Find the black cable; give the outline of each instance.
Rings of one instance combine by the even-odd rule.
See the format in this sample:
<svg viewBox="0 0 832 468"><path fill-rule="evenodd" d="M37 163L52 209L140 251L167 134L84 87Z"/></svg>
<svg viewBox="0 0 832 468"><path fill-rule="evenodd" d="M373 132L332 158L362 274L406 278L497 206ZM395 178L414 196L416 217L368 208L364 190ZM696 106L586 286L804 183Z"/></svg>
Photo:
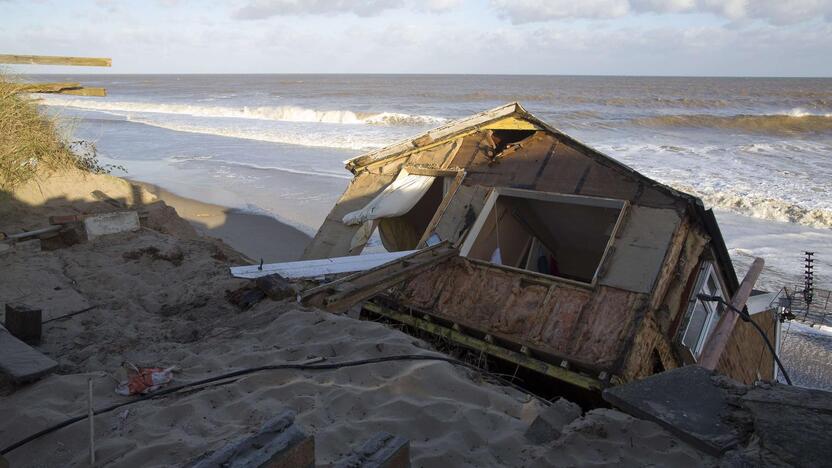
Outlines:
<svg viewBox="0 0 832 468"><path fill-rule="evenodd" d="M698 294L697 298L703 301L718 302L722 304L739 315L745 323L746 322L751 323L761 336L773 357L777 365L789 386L793 384L784 366L780 360L776 351L767 336L765 332L757 323L752 320L750 315L747 311L747 306L742 310L738 309L731 304L725 301L722 297L703 294Z"/></svg>
<svg viewBox="0 0 832 468"><path fill-rule="evenodd" d="M152 399L163 397L187 388L203 385L226 379L268 370L330 370L391 361L441 361L471 369L481 373L485 371L471 364L448 357L432 355L395 355L382 357L335 363L313 364L288 364L268 365L243 369L192 382L177 385L127 401L93 411L93 416L109 412L119 408ZM31 435L0 450L0 455L4 455L34 440L85 419L89 416L84 414L66 420ZM493 376L498 380L513 387L518 388L515 384L497 376Z"/></svg>

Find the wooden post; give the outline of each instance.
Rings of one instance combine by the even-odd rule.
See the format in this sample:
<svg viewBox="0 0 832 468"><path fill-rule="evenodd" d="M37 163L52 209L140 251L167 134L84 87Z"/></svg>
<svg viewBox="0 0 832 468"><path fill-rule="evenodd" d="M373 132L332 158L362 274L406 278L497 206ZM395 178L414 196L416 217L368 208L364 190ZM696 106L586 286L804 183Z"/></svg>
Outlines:
<svg viewBox="0 0 832 468"><path fill-rule="evenodd" d="M21 306L14 306L7 303L5 306L5 325L7 330L15 337L29 344L39 344L42 334L42 311Z"/></svg>
<svg viewBox="0 0 832 468"><path fill-rule="evenodd" d="M88 380L88 409L89 431L89 446L90 466L95 467L95 462L94 417L93 392L93 380L90 376Z"/></svg>
<svg viewBox="0 0 832 468"><path fill-rule="evenodd" d="M81 66L89 66L110 67L112 64L112 58L76 57L52 56L24 55L0 54L0 63L9 64L27 64L50 65Z"/></svg>
<svg viewBox="0 0 832 468"><path fill-rule="evenodd" d="M702 367L711 370L715 370L722 354L727 345L739 316L734 310L725 310L716 327L710 337L703 351L702 355L698 364ZM735 308L739 310L743 309L762 270L764 265L764 260L761 258L756 258L749 269L739 288L731 300L730 304Z"/></svg>

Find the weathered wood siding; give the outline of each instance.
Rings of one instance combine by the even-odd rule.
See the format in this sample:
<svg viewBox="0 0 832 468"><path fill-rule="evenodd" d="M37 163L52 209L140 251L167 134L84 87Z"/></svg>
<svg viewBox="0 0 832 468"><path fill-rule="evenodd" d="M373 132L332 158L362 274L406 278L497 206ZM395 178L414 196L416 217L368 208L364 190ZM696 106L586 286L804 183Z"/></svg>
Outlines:
<svg viewBox="0 0 832 468"><path fill-rule="evenodd" d="M427 311L470 328L486 333L599 370L611 370L622 352L622 348L637 321L633 319L646 307L647 296L604 286L591 289L556 280L528 278L523 274L461 258L455 258L409 280L398 289L396 297L404 305Z"/></svg>
<svg viewBox="0 0 832 468"><path fill-rule="evenodd" d="M634 204L653 207L682 209L683 203L652 184L599 158L590 156L572 143L540 130L520 143L520 147L506 155L493 158L488 156L494 148L485 130L464 137L463 143L450 166L464 168L470 173L464 182L469 185L499 186L523 188L558 193L614 198L628 201Z"/></svg>
<svg viewBox="0 0 832 468"><path fill-rule="evenodd" d="M773 380L774 375L774 360L758 331L749 323L738 321L731 335L729 342L720 359L717 367L717 371L745 384L751 384L757 380ZM768 338L774 347L776 340L777 316L773 311L765 311L753 315L751 319L764 330Z"/></svg>

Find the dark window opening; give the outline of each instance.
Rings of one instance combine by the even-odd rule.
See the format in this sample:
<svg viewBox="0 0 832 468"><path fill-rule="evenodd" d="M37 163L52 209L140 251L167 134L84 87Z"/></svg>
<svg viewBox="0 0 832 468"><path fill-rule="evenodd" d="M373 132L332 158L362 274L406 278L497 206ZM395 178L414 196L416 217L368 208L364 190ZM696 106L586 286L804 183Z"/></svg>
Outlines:
<svg viewBox="0 0 832 468"><path fill-rule="evenodd" d="M502 130L498 129L492 131L492 138L495 145L494 154L498 155L511 145L519 142L535 134L536 130Z"/></svg>
<svg viewBox="0 0 832 468"><path fill-rule="evenodd" d="M443 199L445 190L446 178L442 177L436 177L432 185L412 209L401 216L381 219L379 223L379 232L384 248L389 252L412 250L416 248L419 241L427 228Z"/></svg>
<svg viewBox="0 0 832 468"><path fill-rule="evenodd" d="M466 257L591 284L595 277L623 209L624 202L613 200L550 194L510 189L500 189L491 205L485 207L462 251ZM535 195L523 196L523 192Z"/></svg>

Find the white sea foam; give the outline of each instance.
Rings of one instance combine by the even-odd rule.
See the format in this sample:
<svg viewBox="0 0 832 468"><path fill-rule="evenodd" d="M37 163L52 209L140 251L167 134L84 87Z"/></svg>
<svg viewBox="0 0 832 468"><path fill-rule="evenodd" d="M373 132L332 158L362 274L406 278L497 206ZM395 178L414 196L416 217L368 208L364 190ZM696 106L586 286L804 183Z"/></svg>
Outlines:
<svg viewBox="0 0 832 468"><path fill-rule="evenodd" d="M342 179L351 180L353 176L345 171L339 173L323 170L316 170L292 168L275 165L266 165L221 159L217 159L210 156L173 156L167 159L174 163L201 162L207 161L211 163L262 170L271 170L293 174Z"/></svg>
<svg viewBox="0 0 832 468"><path fill-rule="evenodd" d="M139 113L170 114L199 117L249 119L291 122L303 122L343 124L394 125L434 125L442 123L448 120L441 117L388 112L373 113L355 112L348 110L323 110L309 109L297 106L210 106L187 104L117 101L106 101L79 99L69 99L47 96L39 103L49 106L66 107L127 115Z"/></svg>
<svg viewBox="0 0 832 468"><path fill-rule="evenodd" d="M141 117L131 117L127 119L133 122L176 131L245 139L302 146L334 148L364 151L382 147L389 143L389 138L384 136L361 134L353 132L320 132L294 128L270 128L228 127L193 124Z"/></svg>
<svg viewBox="0 0 832 468"><path fill-rule="evenodd" d="M821 208L811 208L785 200L752 194L731 192L699 187L695 187L682 183L670 183L677 189L697 196L702 199L706 206L729 210L735 213L762 219L794 223L817 228L832 228L832 210Z"/></svg>

